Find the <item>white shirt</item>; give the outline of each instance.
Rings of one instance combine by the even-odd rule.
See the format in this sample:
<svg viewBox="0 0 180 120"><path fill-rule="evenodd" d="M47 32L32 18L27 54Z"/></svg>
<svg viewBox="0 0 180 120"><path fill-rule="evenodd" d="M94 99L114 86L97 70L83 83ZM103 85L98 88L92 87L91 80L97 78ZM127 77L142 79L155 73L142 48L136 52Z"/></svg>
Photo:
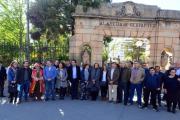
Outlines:
<svg viewBox="0 0 180 120"><path fill-rule="evenodd" d="M115 69L111 69L111 81L113 78L113 74Z"/></svg>
<svg viewBox="0 0 180 120"><path fill-rule="evenodd" d="M49 72L51 69L51 67L49 67Z"/></svg>
<svg viewBox="0 0 180 120"><path fill-rule="evenodd" d="M73 79L76 79L77 78L77 74L76 67L77 66L73 67Z"/></svg>
<svg viewBox="0 0 180 120"><path fill-rule="evenodd" d="M6 73L8 75L9 68L8 66Z"/></svg>
<svg viewBox="0 0 180 120"><path fill-rule="evenodd" d="M179 77L180 73L180 68L176 71L176 75L178 75Z"/></svg>
<svg viewBox="0 0 180 120"><path fill-rule="evenodd" d="M106 73L108 73L103 71L103 76L102 81L105 82L106 82Z"/></svg>

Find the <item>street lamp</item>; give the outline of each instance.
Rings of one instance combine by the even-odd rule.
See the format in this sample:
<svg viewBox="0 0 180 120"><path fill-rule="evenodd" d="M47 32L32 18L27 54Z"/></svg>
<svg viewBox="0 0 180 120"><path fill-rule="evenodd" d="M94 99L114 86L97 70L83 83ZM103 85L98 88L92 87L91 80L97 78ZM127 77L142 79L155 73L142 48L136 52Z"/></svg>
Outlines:
<svg viewBox="0 0 180 120"><path fill-rule="evenodd" d="M143 42L142 41L138 41L137 40L136 45L138 48L138 60L139 62L139 57L140 47L142 46Z"/></svg>

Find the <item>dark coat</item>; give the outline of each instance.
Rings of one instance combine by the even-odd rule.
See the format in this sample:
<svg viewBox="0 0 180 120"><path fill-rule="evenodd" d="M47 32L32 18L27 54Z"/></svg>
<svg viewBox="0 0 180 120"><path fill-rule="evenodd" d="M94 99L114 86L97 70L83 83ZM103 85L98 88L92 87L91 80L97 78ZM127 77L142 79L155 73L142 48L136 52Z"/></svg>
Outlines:
<svg viewBox="0 0 180 120"><path fill-rule="evenodd" d="M99 82L100 80L100 85L101 85L103 77L103 70L101 70L100 75L100 79ZM108 87L108 80L107 79L108 71L107 69L106 78L106 84Z"/></svg>
<svg viewBox="0 0 180 120"><path fill-rule="evenodd" d="M17 75L17 84L22 84L24 80L25 68L20 68L20 69ZM31 78L32 74L32 69L28 68L27 67L28 77L28 81L31 82L32 82L32 76Z"/></svg>
<svg viewBox="0 0 180 120"><path fill-rule="evenodd" d="M74 67L70 66L68 72L68 81L69 79L71 83L73 79L73 68ZM78 81L82 79L81 78L80 67L78 66L76 66L77 78Z"/></svg>
<svg viewBox="0 0 180 120"><path fill-rule="evenodd" d="M0 81L2 81L6 80L7 76L6 77L6 72L5 67L2 67L1 65L0 76Z"/></svg>
<svg viewBox="0 0 180 120"><path fill-rule="evenodd" d="M88 88L94 87L92 86L94 85L92 80L95 80L95 85L99 90L100 88L99 82L100 74L100 69L98 67L97 72L94 68L93 68L91 72L91 80L88 86ZM96 71L96 75L95 72L95 70Z"/></svg>
<svg viewBox="0 0 180 120"><path fill-rule="evenodd" d="M84 83L85 82L85 78L84 73L85 69L84 68L81 72L81 83ZM92 71L88 70L89 74L89 78L88 80L90 83L91 79L91 72Z"/></svg>
<svg viewBox="0 0 180 120"><path fill-rule="evenodd" d="M130 81L131 73L131 69L130 69L126 67L125 67L123 71L122 76L120 76L121 70L122 68L119 69L119 80L120 82L120 78L122 82L126 83Z"/></svg>
<svg viewBox="0 0 180 120"><path fill-rule="evenodd" d="M161 72L158 73L158 78L160 86L161 89L162 87L163 82L164 84L165 78L165 74Z"/></svg>

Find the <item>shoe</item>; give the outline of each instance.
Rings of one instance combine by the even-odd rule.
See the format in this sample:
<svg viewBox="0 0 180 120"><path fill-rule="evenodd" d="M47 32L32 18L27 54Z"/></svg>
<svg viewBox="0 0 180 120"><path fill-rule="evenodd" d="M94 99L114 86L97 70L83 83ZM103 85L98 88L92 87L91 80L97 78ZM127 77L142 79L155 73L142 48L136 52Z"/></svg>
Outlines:
<svg viewBox="0 0 180 120"><path fill-rule="evenodd" d="M108 103L111 103L113 101L109 100Z"/></svg>
<svg viewBox="0 0 180 120"><path fill-rule="evenodd" d="M167 112L171 112L170 106L168 109L167 107Z"/></svg>
<svg viewBox="0 0 180 120"><path fill-rule="evenodd" d="M58 99L61 100L61 98Z"/></svg>
<svg viewBox="0 0 180 120"><path fill-rule="evenodd" d="M39 97L38 101L42 101L41 97L40 99Z"/></svg>
<svg viewBox="0 0 180 120"><path fill-rule="evenodd" d="M157 108L153 108L154 111L157 112L158 112L158 109Z"/></svg>
<svg viewBox="0 0 180 120"><path fill-rule="evenodd" d="M78 100L80 99L76 98L74 99Z"/></svg>
<svg viewBox="0 0 180 120"><path fill-rule="evenodd" d="M139 108L142 108L142 105L138 105Z"/></svg>
<svg viewBox="0 0 180 120"><path fill-rule="evenodd" d="M20 101L19 100L17 104L20 104L22 102Z"/></svg>
<svg viewBox="0 0 180 120"><path fill-rule="evenodd" d="M55 101L55 98L52 98L52 101Z"/></svg>
<svg viewBox="0 0 180 120"><path fill-rule="evenodd" d="M152 103L147 104L150 105L152 105Z"/></svg>
<svg viewBox="0 0 180 120"><path fill-rule="evenodd" d="M37 99L33 98L32 102L33 102Z"/></svg>
<svg viewBox="0 0 180 120"><path fill-rule="evenodd" d="M25 100L25 102L29 102L29 100Z"/></svg>
<svg viewBox="0 0 180 120"><path fill-rule="evenodd" d="M7 96L1 95L1 97L5 97Z"/></svg>
<svg viewBox="0 0 180 120"><path fill-rule="evenodd" d="M104 100L104 96L103 98L102 96L100 101L103 101Z"/></svg>
<svg viewBox="0 0 180 120"><path fill-rule="evenodd" d="M144 106L140 108L144 109L148 109L147 108L146 106Z"/></svg>
<svg viewBox="0 0 180 120"><path fill-rule="evenodd" d="M71 98L71 100L74 100L74 98Z"/></svg>
<svg viewBox="0 0 180 120"><path fill-rule="evenodd" d="M50 99L46 98L45 101L48 101Z"/></svg>
<svg viewBox="0 0 180 120"><path fill-rule="evenodd" d="M172 109L172 113L176 114L176 113L175 109Z"/></svg>
<svg viewBox="0 0 180 120"><path fill-rule="evenodd" d="M105 96L103 101L106 101L106 97Z"/></svg>
<svg viewBox="0 0 180 120"><path fill-rule="evenodd" d="M114 104L117 104L116 100L115 102L114 100Z"/></svg>
<svg viewBox="0 0 180 120"><path fill-rule="evenodd" d="M164 105L164 107L167 107L167 105Z"/></svg>
<svg viewBox="0 0 180 120"><path fill-rule="evenodd" d="M61 97L62 100L64 100L64 97Z"/></svg>
<svg viewBox="0 0 180 120"><path fill-rule="evenodd" d="M162 107L161 103L157 104L160 106L158 107Z"/></svg>
<svg viewBox="0 0 180 120"><path fill-rule="evenodd" d="M132 103L127 103L128 106L132 105Z"/></svg>
<svg viewBox="0 0 180 120"><path fill-rule="evenodd" d="M124 103L124 105L127 105L127 103Z"/></svg>
<svg viewBox="0 0 180 120"><path fill-rule="evenodd" d="M122 101L118 101L117 103L122 103Z"/></svg>

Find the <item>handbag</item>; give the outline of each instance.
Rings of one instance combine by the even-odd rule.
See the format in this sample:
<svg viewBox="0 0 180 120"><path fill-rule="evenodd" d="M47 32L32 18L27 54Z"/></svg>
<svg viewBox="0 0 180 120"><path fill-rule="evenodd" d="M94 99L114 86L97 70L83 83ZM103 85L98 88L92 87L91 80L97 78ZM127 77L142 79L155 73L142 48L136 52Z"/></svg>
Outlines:
<svg viewBox="0 0 180 120"><path fill-rule="evenodd" d="M10 86L8 86L8 91L9 93L13 93L18 92L17 89L17 84L13 83L12 82Z"/></svg>
<svg viewBox="0 0 180 120"><path fill-rule="evenodd" d="M98 90L98 89L95 85L89 90L92 92L97 92Z"/></svg>

